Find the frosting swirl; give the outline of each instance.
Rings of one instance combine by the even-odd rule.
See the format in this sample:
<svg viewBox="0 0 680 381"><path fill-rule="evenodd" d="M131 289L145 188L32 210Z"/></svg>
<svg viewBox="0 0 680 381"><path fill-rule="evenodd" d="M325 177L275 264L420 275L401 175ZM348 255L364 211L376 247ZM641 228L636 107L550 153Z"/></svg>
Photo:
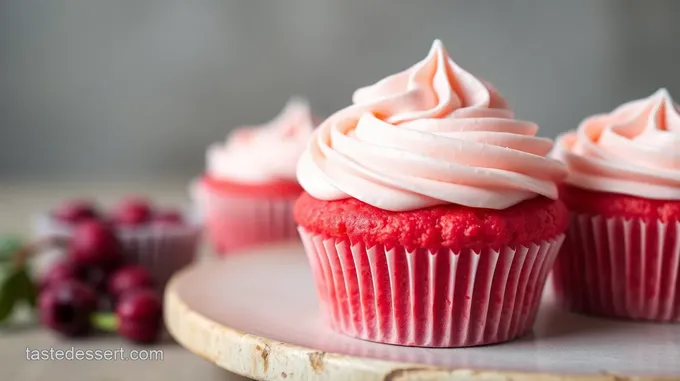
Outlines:
<svg viewBox="0 0 680 381"><path fill-rule="evenodd" d="M212 145L208 149L206 157L208 174L216 178L243 183L264 183L274 180L288 180L295 181L297 161L305 148L314 128L315 121L307 102L300 98L292 98L278 116L268 123L263 125L238 128L229 134L225 143Z"/></svg>
<svg viewBox="0 0 680 381"><path fill-rule="evenodd" d="M318 127L298 164L298 179L303 188L316 199L335 200L352 197L379 208L391 211L404 211L451 203L480 208L503 209L539 195L557 199L556 183L567 175L561 163L546 157L552 147L552 141L534 136L539 128L533 123L515 120L507 103L495 89L455 64L440 41L435 41L427 57L412 67L355 92L352 105L331 116Z"/></svg>
<svg viewBox="0 0 680 381"><path fill-rule="evenodd" d="M554 156L567 164L570 171L567 183L580 187L592 190L624 194L652 199L667 200L680 200L680 116L677 106L672 99L666 89L660 89L650 97L626 103L607 114L595 115L584 120L576 131L569 132L559 137L555 149Z"/></svg>

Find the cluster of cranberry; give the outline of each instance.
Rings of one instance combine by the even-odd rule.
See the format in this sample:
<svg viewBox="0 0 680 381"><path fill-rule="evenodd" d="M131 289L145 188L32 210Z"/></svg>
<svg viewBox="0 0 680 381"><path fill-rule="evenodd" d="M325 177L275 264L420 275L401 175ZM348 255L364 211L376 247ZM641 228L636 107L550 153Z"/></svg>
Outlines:
<svg viewBox="0 0 680 381"><path fill-rule="evenodd" d="M155 207L151 202L144 198L138 197L128 197L120 202L108 215L99 209L96 204L88 200L75 199L66 201L51 213L51 217L64 224L71 226L75 226L85 221L90 221L94 220L106 223L113 227L138 227L151 225L158 226L176 226L181 225L185 222L182 215L178 210L167 208L160 209Z"/></svg>
<svg viewBox="0 0 680 381"><path fill-rule="evenodd" d="M98 328L96 316L101 316L102 312L112 314L115 322L115 329L123 336L135 342L150 343L157 339L162 326L162 311L161 298L147 269L138 265L125 263L120 244L113 229L122 226L141 226L147 224L177 225L183 223L181 214L175 211L154 211L150 203L144 199L130 198L120 203L108 217L103 216L92 203L83 201L67 201L53 213L53 218L72 227L72 232L66 244L66 256L47 270L40 281L38 305L41 322L49 328L68 336L83 336Z"/></svg>

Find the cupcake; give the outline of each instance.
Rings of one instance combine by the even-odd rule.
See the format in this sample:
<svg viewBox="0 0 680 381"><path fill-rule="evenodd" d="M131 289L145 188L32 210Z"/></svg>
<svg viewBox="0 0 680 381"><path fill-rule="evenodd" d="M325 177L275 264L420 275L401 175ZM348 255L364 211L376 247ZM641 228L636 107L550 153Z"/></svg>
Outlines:
<svg viewBox="0 0 680 381"><path fill-rule="evenodd" d="M680 321L680 116L677 106L664 88L647 98L629 102L607 114L596 115L584 120L577 129L558 138L554 153L555 157L565 162L570 172L559 196L571 210L570 224L565 242L554 269L553 282L559 302L569 310L601 316L656 321Z"/></svg>
<svg viewBox="0 0 680 381"><path fill-rule="evenodd" d="M302 190L296 179L296 164L314 128L314 120L307 103L301 99L292 98L278 117L263 126L239 128L230 134L225 143L212 145L207 152L207 170L194 186L194 192L206 223L207 236L216 252L223 254L251 245L297 238L296 226L292 216L292 205Z"/></svg>
<svg viewBox="0 0 680 381"><path fill-rule="evenodd" d="M384 343L429 347L461 347L503 342L527 333L533 325L546 277L559 250L568 221L568 211L559 199L556 183L567 175L562 164L548 157L553 142L536 136L538 125L514 119L509 106L497 91L453 62L441 42L435 41L427 57L412 67L355 92L352 105L332 115L318 127L298 164L298 179L305 191L296 202L294 213L314 277L323 316L334 330L357 338Z"/></svg>

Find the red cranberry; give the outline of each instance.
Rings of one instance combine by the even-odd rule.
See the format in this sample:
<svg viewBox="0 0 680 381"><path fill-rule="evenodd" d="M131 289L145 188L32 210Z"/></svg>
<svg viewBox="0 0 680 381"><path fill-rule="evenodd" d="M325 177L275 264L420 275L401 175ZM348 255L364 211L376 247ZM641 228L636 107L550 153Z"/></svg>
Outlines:
<svg viewBox="0 0 680 381"><path fill-rule="evenodd" d="M152 208L150 202L142 198L132 197L122 201L115 209L113 215L114 220L118 225L125 226L139 226L150 222L152 218Z"/></svg>
<svg viewBox="0 0 680 381"><path fill-rule="evenodd" d="M76 264L69 260L64 260L53 264L53 265L43 274L39 281L39 289L42 290L58 282L71 279L78 279L78 270Z"/></svg>
<svg viewBox="0 0 680 381"><path fill-rule="evenodd" d="M86 264L77 265L77 279L89 286L99 293L107 293L107 288L108 280L113 270L114 269L109 266L92 265Z"/></svg>
<svg viewBox="0 0 680 381"><path fill-rule="evenodd" d="M98 221L86 221L76 226L73 232L69 247L69 253L72 260L80 265L91 265L105 267L115 266L121 262L122 258L119 242L113 232L106 223Z"/></svg>
<svg viewBox="0 0 680 381"><path fill-rule="evenodd" d="M59 282L66 280L77 280L91 287L93 290L106 293L107 289L107 282L111 271L110 269L94 265L78 264L70 260L63 260L55 264L44 273L38 282L39 290L43 290Z"/></svg>
<svg viewBox="0 0 680 381"><path fill-rule="evenodd" d="M152 288L154 283L151 276L145 267L138 265L134 265L124 267L116 271L110 278L108 282L108 291L110 296L115 300L128 291L139 289Z"/></svg>
<svg viewBox="0 0 680 381"><path fill-rule="evenodd" d="M98 217L96 208L93 202L86 200L75 199L73 200L69 200L60 205L53 213L53 216L57 219L65 223L72 224L76 224L83 221L95 219Z"/></svg>
<svg viewBox="0 0 680 381"><path fill-rule="evenodd" d="M148 289L138 289L124 294L117 306L116 313L118 320L118 332L124 337L134 342L143 343L151 343L157 340L160 333L162 322L162 306L160 296L155 291Z"/></svg>
<svg viewBox="0 0 680 381"><path fill-rule="evenodd" d="M90 316L96 310L97 304L97 299L95 294L87 285L75 280L65 280L51 285L40 294L39 301L39 313L41 322L47 327L62 334L69 336L79 336L84 335L90 331Z"/></svg>
<svg viewBox="0 0 680 381"><path fill-rule="evenodd" d="M171 209L162 210L157 212L154 216L154 223L165 226L173 226L182 225L184 222L182 214L179 211Z"/></svg>

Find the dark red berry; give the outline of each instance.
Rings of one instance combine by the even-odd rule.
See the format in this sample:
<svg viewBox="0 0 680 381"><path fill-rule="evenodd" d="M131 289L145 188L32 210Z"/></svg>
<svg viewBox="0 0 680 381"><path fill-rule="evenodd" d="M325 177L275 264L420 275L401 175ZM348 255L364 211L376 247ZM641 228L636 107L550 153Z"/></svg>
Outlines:
<svg viewBox="0 0 680 381"><path fill-rule="evenodd" d="M58 282L70 279L78 279L78 274L77 267L75 263L69 260L63 260L51 265L42 275L38 284L40 291Z"/></svg>
<svg viewBox="0 0 680 381"><path fill-rule="evenodd" d="M83 283L72 279L62 281L51 285L40 294L39 301L39 313L42 324L55 331L68 336L79 336L87 334L90 329L90 316L96 310L97 304L97 299L93 290Z"/></svg>
<svg viewBox="0 0 680 381"><path fill-rule="evenodd" d="M131 197L124 200L114 209L113 216L115 223L121 226L139 226L150 222L152 218L152 207L150 202L143 198L135 197Z"/></svg>
<svg viewBox="0 0 680 381"><path fill-rule="evenodd" d="M77 279L86 284L99 293L106 293L108 282L110 275L115 269L110 266L105 266L84 264L76 265Z"/></svg>
<svg viewBox="0 0 680 381"><path fill-rule="evenodd" d="M154 283L149 271L145 267L138 265L132 265L123 267L113 273L108 282L108 293L115 301L124 293L138 289L152 288Z"/></svg>
<svg viewBox="0 0 680 381"><path fill-rule="evenodd" d="M122 259L119 242L113 232L108 225L100 221L85 221L75 227L70 241L69 250L69 255L72 260L80 265L93 265L103 267L111 267L120 263Z"/></svg>
<svg viewBox="0 0 680 381"><path fill-rule="evenodd" d="M98 216L97 209L94 203L88 200L76 199L72 200L68 200L61 204L57 209L53 211L53 216L57 219L65 223L72 224L76 224L86 220L97 219Z"/></svg>
<svg viewBox="0 0 680 381"><path fill-rule="evenodd" d="M157 340L162 326L162 306L160 297L157 292L150 289L139 289L123 294L116 308L116 313L118 320L118 332L124 337L134 342L141 343L151 343Z"/></svg>
<svg viewBox="0 0 680 381"><path fill-rule="evenodd" d="M183 224L184 220L182 215L179 211L171 209L167 209L156 212L153 219L155 224L166 226L178 226Z"/></svg>

